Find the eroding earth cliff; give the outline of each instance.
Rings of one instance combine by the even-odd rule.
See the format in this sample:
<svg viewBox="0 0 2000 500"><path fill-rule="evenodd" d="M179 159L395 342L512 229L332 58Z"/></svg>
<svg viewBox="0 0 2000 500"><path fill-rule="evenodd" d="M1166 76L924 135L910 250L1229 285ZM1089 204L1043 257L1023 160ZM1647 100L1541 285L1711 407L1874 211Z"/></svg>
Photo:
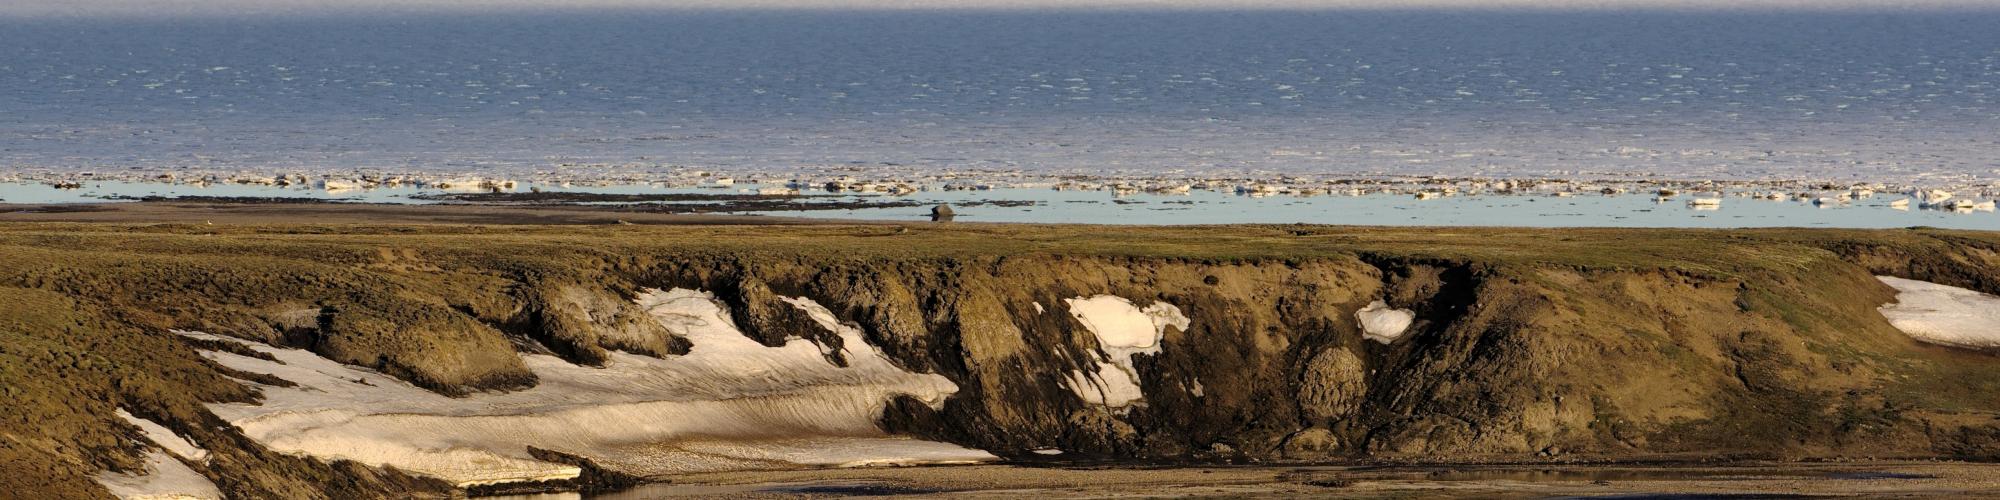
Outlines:
<svg viewBox="0 0 2000 500"><path fill-rule="evenodd" d="M592 489L685 471L973 460L1318 461L1474 462L1740 458L1939 457L1985 460L2000 457L2000 362L1980 346L1919 341L1890 323L1898 292L1876 276L1952 286L1974 295L2000 292L2000 235L1941 231L1376 229L1309 226L1160 228L998 226L606 227L15 225L1 227L0 383L14 409L0 415L0 487L72 497L107 496L171 479L183 488L241 497L444 496L525 488Z"/></svg>

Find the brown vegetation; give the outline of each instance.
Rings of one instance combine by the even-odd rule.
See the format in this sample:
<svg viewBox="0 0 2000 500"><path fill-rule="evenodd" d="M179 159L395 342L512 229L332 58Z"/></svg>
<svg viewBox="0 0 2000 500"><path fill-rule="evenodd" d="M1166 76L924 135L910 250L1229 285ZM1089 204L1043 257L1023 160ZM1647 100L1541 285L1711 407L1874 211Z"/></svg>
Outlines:
<svg viewBox="0 0 2000 500"><path fill-rule="evenodd" d="M600 364L611 349L664 358L687 352L688 343L648 320L628 299L644 287L697 287L717 292L747 334L769 344L794 334L834 343L778 298L809 296L853 324L901 366L946 375L962 389L940 410L900 400L885 415L886 428L1027 458L1035 448L1060 447L1075 457L1164 460L1349 460L1476 461L1713 458L1945 457L1985 459L2000 457L2000 364L1988 354L1920 345L1890 327L1874 308L1894 298L1877 273L2000 292L2000 234L1937 231L1506 229L1261 226L1163 228L1080 226L415 226L11 224L0 230L0 387L14 406L0 415L0 490L101 497L89 475L137 466L141 437L112 413L120 407L167 424L218 455L197 469L234 494L256 497L446 494L446 486L396 472L273 454L204 411L203 402L254 400L255 387L197 355L172 329L197 330L306 349L447 394L513 389L536 383L517 352L550 352L580 364ZM1147 404L1123 415L1088 405L1059 384L1073 370L1086 370L1097 341L1068 315L1062 299L1105 293L1177 305L1193 322L1168 332L1160 355L1138 357ZM1378 298L1418 313L1411 333L1390 346L1362 339L1352 312Z"/></svg>

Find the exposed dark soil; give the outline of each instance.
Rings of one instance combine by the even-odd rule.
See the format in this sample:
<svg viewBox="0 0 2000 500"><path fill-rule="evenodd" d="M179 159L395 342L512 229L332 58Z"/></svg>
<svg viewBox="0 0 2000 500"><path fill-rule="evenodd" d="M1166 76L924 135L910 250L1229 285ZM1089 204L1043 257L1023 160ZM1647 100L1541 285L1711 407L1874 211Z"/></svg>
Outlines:
<svg viewBox="0 0 2000 500"><path fill-rule="evenodd" d="M36 214L67 214L101 212L113 210L105 204L57 204L55 205L39 205L13 206L11 213Z"/></svg>
<svg viewBox="0 0 2000 500"><path fill-rule="evenodd" d="M924 492L948 492L952 498L1270 498L1445 499L1642 498L1953 498L1992 497L2000 486L1990 479L1992 465L1953 463L1877 462L1830 464L1751 463L1638 465L1530 465L1479 467L1483 475L1454 472L1434 474L1418 469L1302 465L1066 468L1025 468L999 465L803 471L731 472L679 476L673 484L650 484L604 496L608 500L696 496L707 498L766 498L807 488L871 491L891 488Z"/></svg>

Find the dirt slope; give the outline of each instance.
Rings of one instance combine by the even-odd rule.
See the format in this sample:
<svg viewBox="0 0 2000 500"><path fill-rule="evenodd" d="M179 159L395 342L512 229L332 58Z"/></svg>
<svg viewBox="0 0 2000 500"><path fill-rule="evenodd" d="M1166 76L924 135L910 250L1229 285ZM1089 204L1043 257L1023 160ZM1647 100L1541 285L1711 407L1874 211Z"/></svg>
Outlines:
<svg viewBox="0 0 2000 500"><path fill-rule="evenodd" d="M451 493L446 485L396 472L269 453L201 408L202 402L254 400L258 394L168 330L197 330L313 350L332 359L376 369L444 394L521 388L537 383L517 353L548 352L579 364L600 364L612 349L671 359L689 344L651 321L628 300L641 288L678 286L716 291L748 336L772 345L791 335L838 343L779 297L805 296L824 304L907 369L943 374L962 389L940 410L905 400L886 411L884 427L1031 460L1030 450L1055 446L1077 457L1164 460L1337 460L1480 461L1716 458L1943 457L1989 459L2000 453L2000 363L1990 355L1917 344L1889 326L1874 308L1894 298L1872 275L1883 273L2000 293L2000 235L1942 231L1382 229L1305 226L1130 228L1079 226L659 226L527 227L12 224L0 230L0 384L14 408L0 415L0 488L73 496L105 495L88 476L138 466L141 437L112 413L121 407L184 432L219 458L196 469L239 497L334 497ZM1101 294L1173 305L1190 319L1188 328L1168 328L1159 354L1135 357L1145 404L1123 412L1088 403L1063 384L1072 372L1093 372L1098 340L1068 313L1067 299ZM1376 299L1416 313L1410 331L1391 345L1363 339L1354 312Z"/></svg>

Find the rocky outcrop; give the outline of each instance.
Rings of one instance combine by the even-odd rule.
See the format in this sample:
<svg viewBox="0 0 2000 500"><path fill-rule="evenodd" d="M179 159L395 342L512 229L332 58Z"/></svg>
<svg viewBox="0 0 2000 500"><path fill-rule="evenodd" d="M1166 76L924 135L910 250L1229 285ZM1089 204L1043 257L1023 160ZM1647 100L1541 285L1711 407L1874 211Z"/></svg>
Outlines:
<svg viewBox="0 0 2000 500"><path fill-rule="evenodd" d="M141 447L149 446L142 432L117 416L119 409L165 425L204 448L210 459L193 466L231 498L406 498L445 497L451 493L449 485L391 470L371 468L344 461L326 462L272 452L251 441L202 408L201 401L247 401L257 399L257 392L216 370L168 333L136 330L60 293L0 286L0 300L12 308L0 318L0 390L8 403L0 415L0 490L26 498L103 498L110 495L90 479L96 470L143 472Z"/></svg>
<svg viewBox="0 0 2000 500"><path fill-rule="evenodd" d="M232 460L198 469L227 491L278 497L339 481L353 493L444 489L394 471L271 454L200 409L203 402L254 400L256 391L164 332L183 328L308 349L343 363L368 367L444 394L516 389L536 383L518 353L551 353L577 364L602 364L612 350L671 359L690 347L629 300L638 289L678 287L713 291L743 334L768 347L799 337L818 344L830 364L845 365L853 348L786 299L801 296L824 306L901 369L941 375L960 389L939 407L904 398L884 409L883 428L1021 458L1054 447L1067 459L1508 461L1667 458L1995 457L1996 366L1985 355L1917 344L1888 325L1875 309L1895 296L1872 277L1877 272L1995 292L1993 235L1939 232L1665 231L1370 230L1313 227L1149 229L997 228L923 226L916 230L826 227L477 230L418 237L350 228L333 235L207 234L200 227L102 233L15 228L0 237L12 259L0 264L0 289L41 306L9 313L5 390L35 407L7 424L0 450L23 491L92 492L89 473L135 467L138 445L112 414L116 405L168 425ZM1072 299L1114 295L1141 309L1166 304L1187 320L1159 330L1159 343L1126 358L1140 397L1118 406L1084 395L1076 380L1104 382L1100 363L1115 349L1072 314ZM1368 341L1355 313L1378 301L1410 320L1393 342ZM95 315L13 319L40 310L101 311Z"/></svg>
<svg viewBox="0 0 2000 500"><path fill-rule="evenodd" d="M577 478L521 484L503 484L475 487L466 493L470 496L530 495L552 491L572 491L584 494L598 494L623 490L647 482L643 478L604 468L588 458L546 449L528 447L528 454L538 460L575 466L582 470Z"/></svg>
<svg viewBox="0 0 2000 500"><path fill-rule="evenodd" d="M1310 357L1298 386L1298 402L1305 417L1314 425L1329 425L1344 420L1357 410L1367 395L1366 368L1361 359L1345 348L1335 347L1322 350Z"/></svg>
<svg viewBox="0 0 2000 500"><path fill-rule="evenodd" d="M589 365L602 365L610 349L657 357L685 354L691 345L685 338L674 335L634 304L631 298L600 288L574 284L530 286L524 293L528 296L524 312L512 324L519 325L515 330L571 362Z"/></svg>

